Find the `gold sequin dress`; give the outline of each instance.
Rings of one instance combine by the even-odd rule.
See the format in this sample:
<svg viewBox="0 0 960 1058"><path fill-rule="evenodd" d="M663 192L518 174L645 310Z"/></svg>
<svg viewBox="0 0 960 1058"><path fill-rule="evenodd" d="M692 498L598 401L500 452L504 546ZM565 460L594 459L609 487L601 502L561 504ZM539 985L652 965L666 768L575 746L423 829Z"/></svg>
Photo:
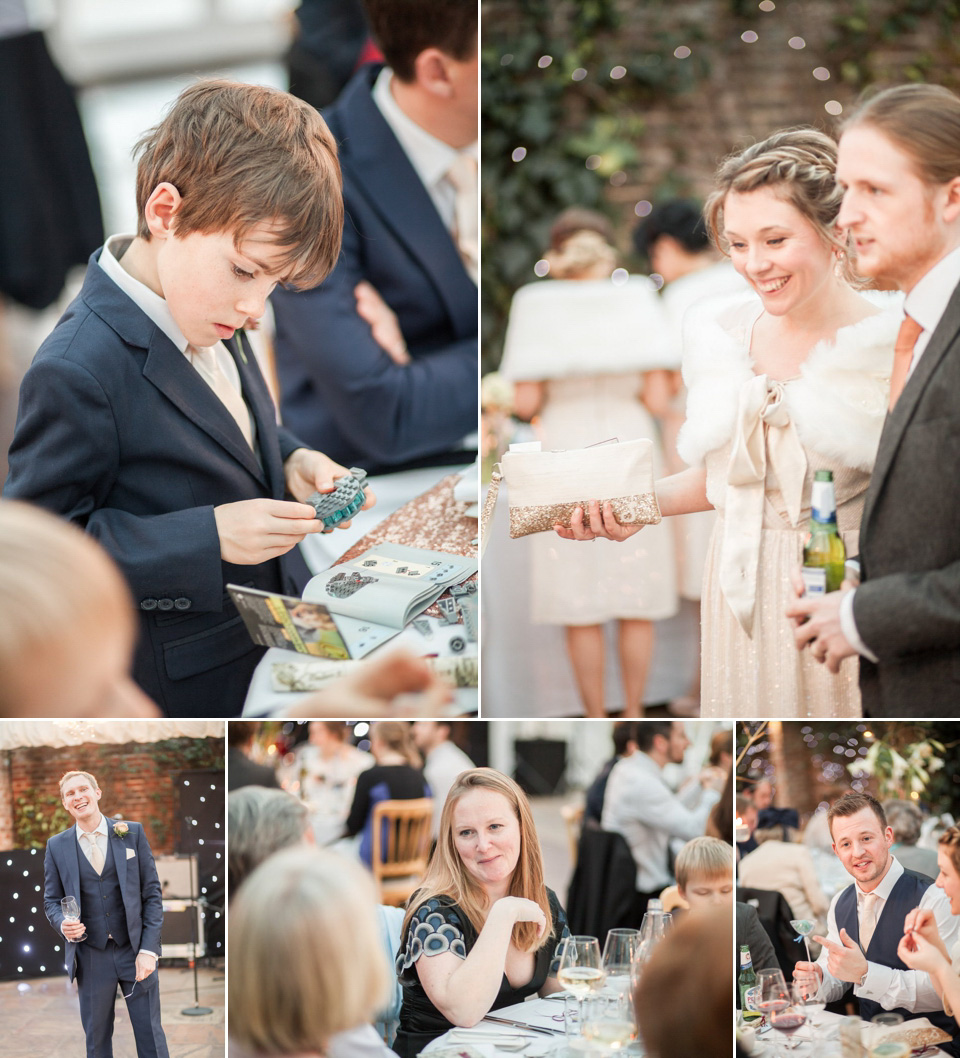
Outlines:
<svg viewBox="0 0 960 1058"><path fill-rule="evenodd" d="M859 524L883 419L899 311L885 311L839 331L831 343L821 343L810 352L797 378L779 381L755 374L749 350L750 334L762 308L753 293L704 311L688 324L685 342L684 375L689 391L687 420L677 445L686 462L707 468L707 495L718 511L704 573L702 608L702 717L859 717L858 659L845 659L837 676L795 647L792 628L784 612L792 597L790 573L800 566L810 513L812 482L817 469L833 470L838 522L849 556L857 555Z"/></svg>

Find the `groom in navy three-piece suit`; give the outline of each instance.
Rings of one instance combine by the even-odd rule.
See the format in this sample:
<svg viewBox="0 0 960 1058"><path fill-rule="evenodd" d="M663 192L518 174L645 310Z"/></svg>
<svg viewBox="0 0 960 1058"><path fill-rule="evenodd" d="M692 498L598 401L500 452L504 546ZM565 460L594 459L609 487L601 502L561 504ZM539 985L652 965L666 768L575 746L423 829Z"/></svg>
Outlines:
<svg viewBox="0 0 960 1058"><path fill-rule="evenodd" d="M66 966L70 979L77 981L87 1058L112 1058L112 1041L117 985L122 988L135 1036L138 1058L170 1058L161 1022L157 967L162 919L161 885L151 851L140 823L109 820L99 811L100 791L93 776L82 772L68 772L60 782L62 803L77 824L49 839L45 857L44 906L49 923L66 939ZM80 908L80 922L66 922L61 906L63 896L75 896Z"/></svg>

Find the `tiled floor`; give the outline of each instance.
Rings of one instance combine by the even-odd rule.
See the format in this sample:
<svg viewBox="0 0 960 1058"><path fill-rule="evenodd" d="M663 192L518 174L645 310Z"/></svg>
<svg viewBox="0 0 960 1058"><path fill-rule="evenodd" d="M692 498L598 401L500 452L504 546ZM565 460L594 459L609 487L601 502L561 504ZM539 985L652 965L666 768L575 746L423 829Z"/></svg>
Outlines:
<svg viewBox="0 0 960 1058"><path fill-rule="evenodd" d="M47 1058L51 1056L78 1058L84 1051L76 988L63 977L47 977L25 982L0 982L0 1023L4 1027L1 1048L4 1058ZM194 1006L193 975L187 968L160 969L161 1017L170 1053L178 1058L222 1058L224 1051L224 976L222 970L202 968L199 972L199 1005L213 1008L213 1014L201 1016L185 1016L180 1011ZM136 1048L125 1004L118 994L114 1040L114 1058L136 1058Z"/></svg>

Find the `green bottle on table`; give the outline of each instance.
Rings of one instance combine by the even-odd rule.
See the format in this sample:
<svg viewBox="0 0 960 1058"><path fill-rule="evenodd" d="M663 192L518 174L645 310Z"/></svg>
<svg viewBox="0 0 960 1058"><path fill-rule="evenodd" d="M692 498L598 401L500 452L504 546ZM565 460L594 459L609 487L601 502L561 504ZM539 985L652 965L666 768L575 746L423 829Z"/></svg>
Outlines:
<svg viewBox="0 0 960 1058"><path fill-rule="evenodd" d="M757 984L757 975L752 966L752 958L748 945L740 945L740 972L738 980L738 985L741 1015L746 1025L762 1016L760 1012L748 1006L746 997L749 990L755 988Z"/></svg>
<svg viewBox="0 0 960 1058"><path fill-rule="evenodd" d="M802 573L806 595L821 594L838 590L844 578L845 548L837 528L835 495L832 470L817 470L815 474L812 492L810 530L804 547Z"/></svg>

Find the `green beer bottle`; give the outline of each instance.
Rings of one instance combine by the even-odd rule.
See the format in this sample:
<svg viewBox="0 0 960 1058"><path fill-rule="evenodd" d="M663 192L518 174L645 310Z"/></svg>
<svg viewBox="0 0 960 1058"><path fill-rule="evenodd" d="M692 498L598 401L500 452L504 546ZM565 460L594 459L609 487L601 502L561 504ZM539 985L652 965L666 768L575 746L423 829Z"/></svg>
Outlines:
<svg viewBox="0 0 960 1058"><path fill-rule="evenodd" d="M748 945L740 945L740 972L738 980L739 1002L742 1017L745 1023L758 1019L761 1015L759 1011L750 1009L747 1004L746 995L749 990L755 988L757 984L757 975L753 968L751 954Z"/></svg>
<svg viewBox="0 0 960 1058"><path fill-rule="evenodd" d="M844 578L845 548L837 529L835 496L832 471L819 469L815 473L812 494L810 529L804 548L802 574L807 595L821 594L838 590Z"/></svg>

